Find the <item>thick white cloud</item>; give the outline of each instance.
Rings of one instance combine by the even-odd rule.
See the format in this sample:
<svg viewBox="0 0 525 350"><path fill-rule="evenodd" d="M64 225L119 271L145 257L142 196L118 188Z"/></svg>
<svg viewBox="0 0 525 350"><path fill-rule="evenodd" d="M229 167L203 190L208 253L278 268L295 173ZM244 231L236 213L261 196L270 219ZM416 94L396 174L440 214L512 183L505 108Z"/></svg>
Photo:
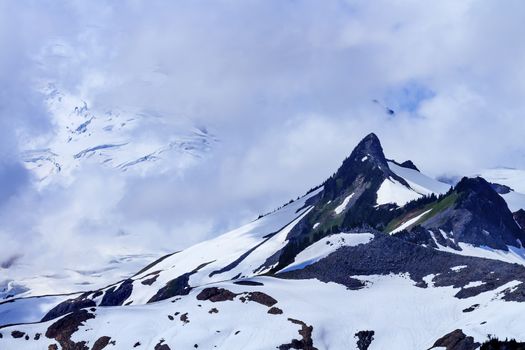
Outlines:
<svg viewBox="0 0 525 350"><path fill-rule="evenodd" d="M231 228L302 193L330 175L363 135L373 131L379 135L388 156L401 160L409 158L429 174L468 173L492 166L525 167L524 145L525 44L519 39L525 32L525 4L520 1L441 1L432 3L416 1L133 1L118 4L107 1L45 2L0 2L0 51L0 77L5 86L0 94L0 178L6 187L0 191L0 237L4 243L0 249L0 262L17 253L57 266L102 260L115 253L106 247L118 247L117 253L178 249ZM163 119L163 125L205 125L221 140L200 163L182 168L175 166L159 175L126 175L90 164L76 170L70 180L36 190L18 155L28 137L52 138L58 132L38 88L47 83L85 100L99 110L118 109L142 111ZM141 138L154 138L167 129L155 128L140 132ZM89 246L90 258L77 258ZM390 116L380 104L396 110ZM176 158L164 161L176 165Z"/></svg>

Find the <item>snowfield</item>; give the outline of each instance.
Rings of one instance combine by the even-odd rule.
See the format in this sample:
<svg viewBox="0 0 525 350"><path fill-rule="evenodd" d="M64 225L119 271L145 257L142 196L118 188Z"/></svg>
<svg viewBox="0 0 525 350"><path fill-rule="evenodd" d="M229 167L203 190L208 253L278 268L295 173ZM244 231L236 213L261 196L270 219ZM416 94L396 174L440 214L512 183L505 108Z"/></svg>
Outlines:
<svg viewBox="0 0 525 350"><path fill-rule="evenodd" d="M433 193L437 195L446 193L450 189L450 185L442 183L423 174L416 170L402 167L392 162L388 162L389 168L397 175L405 180L409 184L409 188L400 183L394 179L385 179L381 185L377 193L377 204L380 205L392 203L402 206L411 201L416 199Z"/></svg>
<svg viewBox="0 0 525 350"><path fill-rule="evenodd" d="M231 282L218 282L205 288L221 288L234 294L232 300L216 301L196 299L205 287L197 288L188 295L151 304L122 307L97 308L90 312L94 317L86 321L72 337L75 342L87 339L90 347L102 336L110 336L117 349L153 349L158 344L166 344L172 348L185 349L270 349L290 343L292 339L300 339L301 322L311 328L311 339L315 349L357 349L355 333L369 329L375 333L369 350L398 349L429 349L439 337L459 328L481 343L490 334L497 334L524 340L523 331L525 321L522 315L525 310L524 304L501 301L498 295L499 291L514 286L512 282L495 291L484 293L474 300L453 298L457 290L451 287L439 287L417 288L409 278L402 275L372 276L360 276L368 285L361 290L349 290L335 283L325 283L314 280L283 280L270 277L258 277L249 280L263 285L256 286L238 285ZM38 340L32 340L37 333L48 328L54 321L24 326L23 331L29 335L30 341L12 338L9 334L20 327L9 327L0 330L4 335L1 344L8 349L43 349L56 342L43 336ZM261 292L274 299L265 305L260 302L241 298L251 292ZM464 312L474 304L480 304L470 312ZM268 313L271 308L278 308L277 313Z"/></svg>
<svg viewBox="0 0 525 350"><path fill-rule="evenodd" d="M467 256L471 256L490 259L494 260L498 260L506 262L515 264L519 264L525 266L525 248L519 248L512 246L507 246L508 251L501 250L492 248L485 246L473 246L475 245L459 242L458 244L461 249L460 251L453 249L449 247L445 247L441 245L435 240L439 250L450 252L456 254Z"/></svg>
<svg viewBox="0 0 525 350"><path fill-rule="evenodd" d="M422 173L416 170L399 166L392 162L388 162L389 168L397 175L403 178L410 186L413 189L417 192L423 195L428 195L432 193L436 194L444 194L449 190L451 186L447 184L441 182L429 177Z"/></svg>
<svg viewBox="0 0 525 350"><path fill-rule="evenodd" d="M396 204L399 206L402 206L409 202L418 198L422 196L421 194L405 186L396 180L394 179L385 179L381 185L377 193L377 204L382 205L391 203Z"/></svg>
<svg viewBox="0 0 525 350"><path fill-rule="evenodd" d="M287 241L286 237L290 231L309 211L311 207L303 208L307 200L320 192L321 188L273 213L211 240L200 243L170 256L133 277L134 283L133 292L127 300L133 305L145 303L155 295L158 289L174 278L190 271L198 270L189 276L189 286L197 286L220 281L253 276L257 273L262 273L269 270L271 266L261 268L267 258L283 248ZM141 282L156 275L154 282L149 285Z"/></svg>

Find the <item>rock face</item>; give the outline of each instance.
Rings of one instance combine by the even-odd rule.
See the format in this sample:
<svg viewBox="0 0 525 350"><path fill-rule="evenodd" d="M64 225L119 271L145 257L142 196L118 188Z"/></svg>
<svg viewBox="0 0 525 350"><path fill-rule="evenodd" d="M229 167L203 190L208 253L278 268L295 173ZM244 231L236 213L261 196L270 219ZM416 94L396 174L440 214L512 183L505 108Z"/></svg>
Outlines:
<svg viewBox="0 0 525 350"><path fill-rule="evenodd" d="M431 349L438 348L444 348L447 350L473 350L477 349L481 344L474 342L474 337L466 336L461 329L457 329L444 336L436 341Z"/></svg>
<svg viewBox="0 0 525 350"><path fill-rule="evenodd" d="M301 349L306 350L318 350L313 344L312 335L313 327L308 325L302 321L290 318L287 318L290 322L301 326L301 328L298 332L302 338L300 339L294 339L289 343L278 346L279 350Z"/></svg>
<svg viewBox="0 0 525 350"><path fill-rule="evenodd" d="M414 206L410 214L402 213L406 218L415 213L427 213L411 227L407 228L408 233L401 232L397 235L414 243L425 244L436 247L436 243L459 250L458 242L468 243L477 246L487 246L495 249L508 250L507 246L514 246L519 247L525 239L524 231L520 228L504 200L487 181L479 177L470 179L465 177L444 197L436 199L432 202ZM433 232L433 237L429 237L429 232ZM445 238L443 233L449 234Z"/></svg>
<svg viewBox="0 0 525 350"><path fill-rule="evenodd" d="M59 304L52 309L43 317L42 322L48 321L72 312L77 311L81 309L96 306L96 304L93 300L89 299L85 299L81 296L75 299L70 299L63 302Z"/></svg>
<svg viewBox="0 0 525 350"><path fill-rule="evenodd" d="M117 306L122 305L125 300L130 296L133 288L132 279L127 279L121 283L121 284L118 288L112 287L105 292L101 302L99 306Z"/></svg>
<svg viewBox="0 0 525 350"><path fill-rule="evenodd" d="M205 288L195 297L199 300L208 300L212 302L220 302L230 300L232 300L238 295L228 290L223 288L212 287L210 288Z"/></svg>
<svg viewBox="0 0 525 350"><path fill-rule="evenodd" d="M110 342L111 338L107 336L102 336L95 342L92 348L92 350L101 350L105 348Z"/></svg>
<svg viewBox="0 0 525 350"><path fill-rule="evenodd" d="M360 331L355 334L355 336L357 339L357 348L360 350L367 350L372 342L373 341L375 332L373 331L368 330L364 331Z"/></svg>
<svg viewBox="0 0 525 350"><path fill-rule="evenodd" d="M521 209L514 213L513 214L514 219L522 231L525 232L525 210ZM525 242L521 242L524 244L525 244Z"/></svg>
<svg viewBox="0 0 525 350"><path fill-rule="evenodd" d="M110 287L103 291L101 290L93 292L86 292L74 299L69 299L59 304L49 311L42 319L42 321L48 321L72 312L91 307L98 306L92 298L103 296L99 306L120 306L131 294L133 286L131 278L122 282L118 288L114 286Z"/></svg>
<svg viewBox="0 0 525 350"><path fill-rule="evenodd" d="M506 250L506 245L518 246L517 239L524 241L525 236L514 220L513 216L503 198L497 194L486 180L479 177L475 178L464 178L456 185L455 190L458 194L458 199L455 209L458 213L452 217L448 224L456 236L456 240L481 245L485 244L493 248Z"/></svg>
<svg viewBox="0 0 525 350"><path fill-rule="evenodd" d="M148 301L149 303L167 299L173 296L180 295L186 295L190 292L191 288L188 283L190 277L192 273L186 273L168 282L165 286L158 290L158 292Z"/></svg>
<svg viewBox="0 0 525 350"><path fill-rule="evenodd" d="M79 310L65 316L49 326L45 334L47 338L52 338L59 342L63 350L87 350L88 348L85 341L78 342L74 342L71 337L85 321L96 317L92 314L85 310Z"/></svg>

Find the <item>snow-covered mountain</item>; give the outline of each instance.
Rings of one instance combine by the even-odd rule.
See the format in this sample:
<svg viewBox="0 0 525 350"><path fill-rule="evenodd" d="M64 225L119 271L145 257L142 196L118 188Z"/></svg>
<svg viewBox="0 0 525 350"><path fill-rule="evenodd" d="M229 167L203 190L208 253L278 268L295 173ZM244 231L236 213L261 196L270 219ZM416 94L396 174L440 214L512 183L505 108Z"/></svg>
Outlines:
<svg viewBox="0 0 525 350"><path fill-rule="evenodd" d="M182 170L197 163L209 153L218 142L218 138L205 127L196 125L189 120L168 117L154 111L131 109L116 110L93 107L77 95L59 90L52 85L48 85L43 91L46 95L47 108L53 125L52 132L38 138L21 136L22 159L27 168L31 171L36 189L43 191L58 183L66 189L74 182L76 175L87 167L101 167L114 171L121 179L161 174L168 170ZM28 263L28 259L19 259L13 263L9 263L10 258L15 260L22 255L14 251L12 256L4 257L8 261L0 260L0 299L10 296L28 296L61 292L70 292L85 288L97 288L126 276L159 255L148 252L113 249L106 254L106 261L100 261L84 268L42 271L35 275L35 265Z"/></svg>
<svg viewBox="0 0 525 350"><path fill-rule="evenodd" d="M112 168L122 172L144 173L151 171L158 173L170 167L183 168L206 154L218 140L206 127L193 125L190 121L178 118L175 124L172 118L166 118L155 111L139 110L104 110L92 109L87 102L75 95L62 92L51 85L44 90L47 95L47 105L54 127L53 135L40 138L29 138L23 142L25 150L22 157L27 167L32 170L39 181L44 185L50 183L59 175L66 178L83 163L89 162Z"/></svg>
<svg viewBox="0 0 525 350"><path fill-rule="evenodd" d="M226 234L156 260L132 276L96 290L74 294L9 299L0 303L0 348L13 349L283 349L476 349L491 336L524 340L525 313L525 256L522 245L525 235L522 224L525 217L521 212L512 213L505 201L490 183L481 178L465 178L452 187L423 175L411 161L400 163L387 159L376 135L370 134L360 142L334 175L302 197L263 217ZM505 343L493 340L496 345Z"/></svg>

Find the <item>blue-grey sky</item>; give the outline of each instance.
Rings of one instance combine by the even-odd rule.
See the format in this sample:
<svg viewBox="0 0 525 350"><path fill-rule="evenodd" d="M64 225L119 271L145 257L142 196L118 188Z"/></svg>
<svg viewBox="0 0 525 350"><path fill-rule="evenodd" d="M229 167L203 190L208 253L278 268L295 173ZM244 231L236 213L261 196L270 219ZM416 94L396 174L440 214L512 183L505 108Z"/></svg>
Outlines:
<svg viewBox="0 0 525 350"><path fill-rule="evenodd" d="M18 253L33 257L45 251L45 260L60 263L78 261L78 252L90 246L94 257L108 255L108 246L119 245L127 252L175 250L239 225L306 191L329 176L363 136L372 131L380 136L387 155L400 160L409 158L430 175L473 173L485 167L502 166L524 168L525 58L525 4L521 1L285 1L28 1L0 0L0 222L0 262ZM64 94L89 102L89 107L101 111L118 109L144 111L162 120L135 134L142 139L157 140L174 128L205 127L220 140L195 162L182 166L176 156L162 160L168 165L160 173L126 174L90 163L81 165L62 179L42 187L23 165L21 155L30 140L57 141L62 128L42 89L50 84ZM384 112L386 107L396 111L393 115Z"/></svg>

